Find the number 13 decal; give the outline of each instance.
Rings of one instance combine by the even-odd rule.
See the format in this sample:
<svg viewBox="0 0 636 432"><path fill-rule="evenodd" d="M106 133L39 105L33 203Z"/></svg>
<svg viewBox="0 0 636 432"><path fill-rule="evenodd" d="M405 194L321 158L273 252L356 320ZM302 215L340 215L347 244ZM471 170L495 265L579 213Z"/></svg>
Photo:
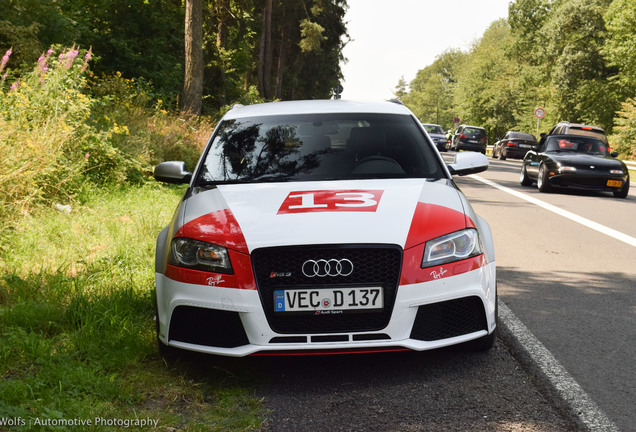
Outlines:
<svg viewBox="0 0 636 432"><path fill-rule="evenodd" d="M383 190L327 190L325 191L298 191L290 192L279 209L278 214L315 212L347 211L364 212L376 212Z"/></svg>

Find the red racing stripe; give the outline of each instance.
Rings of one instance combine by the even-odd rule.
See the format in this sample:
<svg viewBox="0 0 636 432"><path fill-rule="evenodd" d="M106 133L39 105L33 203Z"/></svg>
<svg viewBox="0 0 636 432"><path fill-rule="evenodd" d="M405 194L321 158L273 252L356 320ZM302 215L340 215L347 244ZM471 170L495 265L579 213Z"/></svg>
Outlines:
<svg viewBox="0 0 636 432"><path fill-rule="evenodd" d="M405 245L400 284L405 285L430 281L464 273L476 269L485 265L485 258L483 254L479 256L435 267L421 268L422 260L426 241L470 227L475 227L474 222L462 212L438 205L419 202L416 207Z"/></svg>
<svg viewBox="0 0 636 432"><path fill-rule="evenodd" d="M418 202L413 217L407 238L404 248L405 250L427 241L446 234L461 230L466 228L468 219L462 212L434 204Z"/></svg>
<svg viewBox="0 0 636 432"><path fill-rule="evenodd" d="M170 265L166 269L166 276L177 281L194 284L221 287L255 290L256 286L253 274L249 252L245 238L239 225L232 212L228 209L223 209L206 214L187 223L178 230L174 237L186 237L227 247L234 274L227 274L208 272Z"/></svg>
<svg viewBox="0 0 636 432"><path fill-rule="evenodd" d="M199 285L252 290L256 290L256 284L254 279L249 255L236 252L230 249L228 250L233 268L235 274L224 274L191 269L168 264L165 273L166 277L180 282Z"/></svg>
<svg viewBox="0 0 636 432"><path fill-rule="evenodd" d="M206 214L187 223L177 231L174 237L186 237L219 245L247 254L249 253L246 241L240 227L231 210L227 209L223 209Z"/></svg>

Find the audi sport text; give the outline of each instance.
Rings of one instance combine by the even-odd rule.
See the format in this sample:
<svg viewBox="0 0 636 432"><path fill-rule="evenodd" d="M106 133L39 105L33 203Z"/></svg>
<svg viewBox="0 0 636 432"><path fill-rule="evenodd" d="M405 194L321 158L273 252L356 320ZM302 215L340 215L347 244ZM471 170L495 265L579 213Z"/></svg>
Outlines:
<svg viewBox="0 0 636 432"><path fill-rule="evenodd" d="M451 177L487 170L487 158L477 153L459 153L452 164L446 165L421 124L407 108L396 102L370 103L337 100L282 102L233 107L217 125L196 167L189 172L183 162L163 162L156 167L155 176L159 181L189 184L170 224L158 235L155 266L156 276L157 336L160 350L164 355L183 349L230 356L277 354L364 352L401 349L424 350L457 344L484 351L494 344L496 325L496 271L492 237L488 224L477 215Z"/></svg>

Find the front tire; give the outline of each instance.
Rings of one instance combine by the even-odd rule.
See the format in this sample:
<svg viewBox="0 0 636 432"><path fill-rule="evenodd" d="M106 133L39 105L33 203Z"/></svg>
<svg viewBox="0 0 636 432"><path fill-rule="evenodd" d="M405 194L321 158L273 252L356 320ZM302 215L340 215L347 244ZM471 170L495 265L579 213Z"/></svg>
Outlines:
<svg viewBox="0 0 636 432"><path fill-rule="evenodd" d="M630 182L629 175L625 184L624 184L622 188L618 191L613 192L614 196L614 197L621 198L626 198L628 194L629 190Z"/></svg>
<svg viewBox="0 0 636 432"><path fill-rule="evenodd" d="M548 173L545 167L545 165L541 165L539 169L538 177L537 180L537 184L539 191L544 192L550 192L552 189L548 179Z"/></svg>
<svg viewBox="0 0 636 432"><path fill-rule="evenodd" d="M520 184L523 186L531 186L532 184L532 178L531 180L527 173L526 165L524 164L521 169L520 178Z"/></svg>

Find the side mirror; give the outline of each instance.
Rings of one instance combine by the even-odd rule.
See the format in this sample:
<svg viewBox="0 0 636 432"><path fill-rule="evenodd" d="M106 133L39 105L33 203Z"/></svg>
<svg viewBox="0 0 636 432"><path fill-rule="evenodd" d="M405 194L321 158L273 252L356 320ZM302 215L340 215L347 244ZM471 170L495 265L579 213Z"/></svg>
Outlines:
<svg viewBox="0 0 636 432"><path fill-rule="evenodd" d="M154 176L157 181L174 184L180 184L189 183L192 177L192 173L187 171L186 168L185 163L181 161L166 161L158 164L154 170Z"/></svg>
<svg viewBox="0 0 636 432"><path fill-rule="evenodd" d="M473 152L467 152L461 153L456 153L453 163L447 165L452 175L462 176L482 172L488 169L489 163L487 157L481 153Z"/></svg>
<svg viewBox="0 0 636 432"><path fill-rule="evenodd" d="M615 151L614 151L610 153L610 156L614 158L618 157L619 153Z"/></svg>

